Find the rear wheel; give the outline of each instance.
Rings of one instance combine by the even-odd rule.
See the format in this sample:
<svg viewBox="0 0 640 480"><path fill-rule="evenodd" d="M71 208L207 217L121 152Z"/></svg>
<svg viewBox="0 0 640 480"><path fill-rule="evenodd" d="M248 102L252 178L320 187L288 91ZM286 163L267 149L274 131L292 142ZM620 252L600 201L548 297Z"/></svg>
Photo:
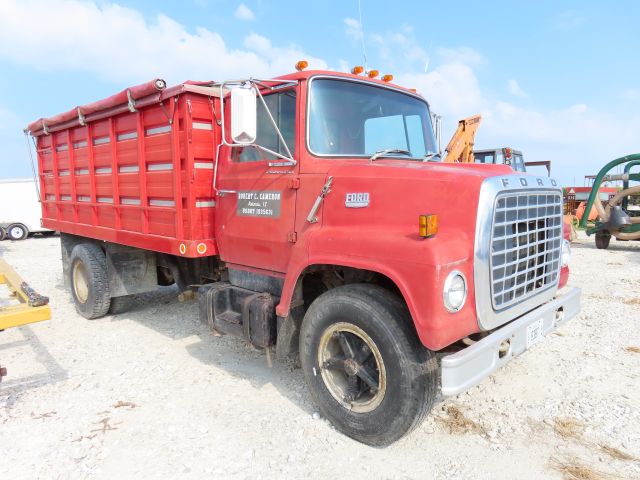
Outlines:
<svg viewBox="0 0 640 480"><path fill-rule="evenodd" d="M6 229L5 231L4 227L0 226L0 241L5 240L7 236Z"/></svg>
<svg viewBox="0 0 640 480"><path fill-rule="evenodd" d="M8 226L6 231L8 238L15 241L22 240L26 239L28 237L29 231L27 227L23 224L19 223L15 223Z"/></svg>
<svg viewBox="0 0 640 480"><path fill-rule="evenodd" d="M596 233L595 238L595 243L597 248L600 249L607 249L609 245L611 237L611 236L608 232L606 233Z"/></svg>
<svg viewBox="0 0 640 480"><path fill-rule="evenodd" d="M374 446L387 446L407 434L420 423L433 404L437 391L437 364L434 354L421 345L412 330L408 311L398 298L383 288L364 284L355 284L340 287L323 294L314 301L304 317L300 337L300 357L305 376L312 395L321 411L340 431L361 442Z"/></svg>
<svg viewBox="0 0 640 480"><path fill-rule="evenodd" d="M110 305L109 289L106 268L106 256L100 247L94 244L83 243L75 246L70 254L69 282L76 309L81 315L88 319L92 319L102 317L108 312Z"/></svg>

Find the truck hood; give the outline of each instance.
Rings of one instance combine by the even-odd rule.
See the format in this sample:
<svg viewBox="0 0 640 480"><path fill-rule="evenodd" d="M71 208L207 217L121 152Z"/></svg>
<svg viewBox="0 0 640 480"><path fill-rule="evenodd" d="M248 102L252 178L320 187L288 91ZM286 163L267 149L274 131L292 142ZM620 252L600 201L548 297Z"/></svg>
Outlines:
<svg viewBox="0 0 640 480"><path fill-rule="evenodd" d="M441 230L461 228L473 238L480 190L483 180L489 177L514 174L510 167L503 165L457 164L384 159L372 162L342 163L331 168L327 174L333 177L331 192L326 198L327 205L324 224L369 224L373 227L394 228L417 234L418 216L422 214L438 214ZM368 194L369 204L365 207L351 208L347 205L346 196L354 193Z"/></svg>

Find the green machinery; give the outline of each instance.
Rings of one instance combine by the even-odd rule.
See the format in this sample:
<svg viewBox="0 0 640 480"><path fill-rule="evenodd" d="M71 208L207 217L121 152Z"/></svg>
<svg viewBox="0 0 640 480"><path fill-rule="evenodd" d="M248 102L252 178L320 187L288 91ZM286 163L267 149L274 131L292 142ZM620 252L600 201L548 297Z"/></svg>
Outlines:
<svg viewBox="0 0 640 480"><path fill-rule="evenodd" d="M595 234L597 248L604 249L608 247L611 236L623 241L632 240L640 240L640 216L633 217L628 214L629 196L640 194L640 185L629 186L629 181L640 182L640 173L631 173L631 169L636 166L640 166L640 154L632 154L614 160L605 165L596 177L584 212L590 212L594 205L598 213L598 219L593 227L587 227L588 215L584 215L579 226L584 227L587 235ZM623 181L623 189L610 199L604 206L599 198L599 189L604 181ZM624 164L624 174L608 174L612 169Z"/></svg>

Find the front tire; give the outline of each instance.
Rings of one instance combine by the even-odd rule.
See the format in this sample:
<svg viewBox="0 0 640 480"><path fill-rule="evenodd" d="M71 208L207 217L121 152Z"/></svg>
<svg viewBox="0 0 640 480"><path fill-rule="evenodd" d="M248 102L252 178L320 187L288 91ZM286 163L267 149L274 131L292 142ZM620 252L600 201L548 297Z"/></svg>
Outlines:
<svg viewBox="0 0 640 480"><path fill-rule="evenodd" d="M23 240L27 238L29 234L29 229L23 224L19 223L10 224L7 228L7 235L10 240L16 241Z"/></svg>
<svg viewBox="0 0 640 480"><path fill-rule="evenodd" d="M7 236L6 229L5 231L4 227L0 226L0 241L5 240Z"/></svg>
<svg viewBox="0 0 640 480"><path fill-rule="evenodd" d="M412 329L410 315L405 305L394 294L376 285L354 284L336 288L319 296L311 305L304 318L300 335L300 357L306 380L312 395L320 410L341 432L365 444L381 447L389 445L407 434L419 424L430 409L437 394L437 362L434 354L421 345Z"/></svg>
<svg viewBox="0 0 640 480"><path fill-rule="evenodd" d="M110 306L110 300L108 280L106 268L106 258L104 253L98 245L87 243L82 243L74 247L69 258L69 282L73 299L78 313L88 319L100 318L108 313Z"/></svg>

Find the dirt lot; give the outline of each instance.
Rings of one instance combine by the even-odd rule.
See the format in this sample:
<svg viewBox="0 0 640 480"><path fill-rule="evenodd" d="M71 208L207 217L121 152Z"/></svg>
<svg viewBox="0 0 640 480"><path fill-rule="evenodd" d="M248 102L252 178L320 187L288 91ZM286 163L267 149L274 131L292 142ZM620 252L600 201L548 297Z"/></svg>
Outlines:
<svg viewBox="0 0 640 480"><path fill-rule="evenodd" d="M317 414L305 387L301 369L277 362L269 369L264 353L250 348L237 338L212 336L198 321L196 301L180 303L172 287L141 297L132 312L88 322L77 314L63 286L58 237L0 243L0 253L38 290L51 297L53 320L0 333L0 363L8 367L9 375L0 386L0 478L283 478L477 478L481 479L600 478L640 478L640 244L615 242L607 251L596 250L591 239L582 238L573 248L571 284L583 287L583 313L550 337L469 392L438 403L424 424L409 436L385 450L369 448L339 434Z"/></svg>

